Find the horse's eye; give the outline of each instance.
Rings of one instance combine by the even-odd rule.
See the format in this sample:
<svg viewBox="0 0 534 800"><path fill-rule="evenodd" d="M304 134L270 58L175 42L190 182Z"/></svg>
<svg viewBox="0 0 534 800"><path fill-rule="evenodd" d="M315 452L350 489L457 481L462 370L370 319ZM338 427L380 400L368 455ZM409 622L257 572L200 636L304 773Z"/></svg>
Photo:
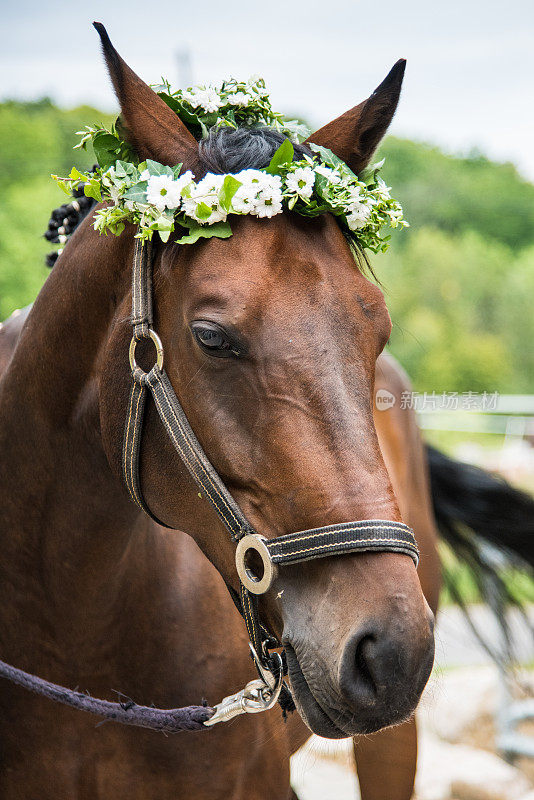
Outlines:
<svg viewBox="0 0 534 800"><path fill-rule="evenodd" d="M196 340L203 351L210 355L218 357L226 357L239 356L241 351L231 342L224 330L214 323L204 322L192 322L191 329Z"/></svg>

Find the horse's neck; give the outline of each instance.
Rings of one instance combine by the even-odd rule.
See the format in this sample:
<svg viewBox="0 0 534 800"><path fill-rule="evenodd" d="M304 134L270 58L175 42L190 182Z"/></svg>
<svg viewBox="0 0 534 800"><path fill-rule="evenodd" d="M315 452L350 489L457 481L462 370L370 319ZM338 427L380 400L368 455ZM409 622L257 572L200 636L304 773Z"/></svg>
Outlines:
<svg viewBox="0 0 534 800"><path fill-rule="evenodd" d="M101 618L116 601L121 584L120 574L129 568L127 554L133 530L144 525L125 492L120 479L111 472L101 444L98 402L98 359L109 332L117 301L128 291L130 243L112 238L100 241L87 222L75 236L47 280L27 320L12 359L0 382L0 500L2 523L0 527L0 583L9 594L9 612L1 612L4 633L24 619L27 624L61 626L63 613L66 625L77 625L73 609L90 609Z"/></svg>

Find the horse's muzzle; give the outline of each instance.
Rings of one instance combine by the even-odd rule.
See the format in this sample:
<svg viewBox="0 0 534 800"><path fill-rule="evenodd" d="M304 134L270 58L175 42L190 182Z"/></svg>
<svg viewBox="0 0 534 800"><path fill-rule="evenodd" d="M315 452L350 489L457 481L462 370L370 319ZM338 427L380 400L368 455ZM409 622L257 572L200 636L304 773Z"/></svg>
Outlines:
<svg viewBox="0 0 534 800"><path fill-rule="evenodd" d="M411 641L409 636L396 636L390 631L382 629L378 624L368 624L355 631L345 642L339 660L336 679L328 678L332 671L320 666L310 652L308 644L304 646L284 640L293 695L300 714L313 732L326 738L340 738L361 734L369 734L388 726L402 722L414 712L432 668L434 653L433 616L429 613L427 634Z"/></svg>

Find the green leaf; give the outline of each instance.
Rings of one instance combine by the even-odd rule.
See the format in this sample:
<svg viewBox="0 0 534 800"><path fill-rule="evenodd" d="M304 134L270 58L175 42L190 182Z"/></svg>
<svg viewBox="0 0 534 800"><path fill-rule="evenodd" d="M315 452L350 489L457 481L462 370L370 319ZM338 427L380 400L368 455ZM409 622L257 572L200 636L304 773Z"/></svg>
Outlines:
<svg viewBox="0 0 534 800"><path fill-rule="evenodd" d="M148 158L146 161L146 166L151 176L156 176L167 175L174 178L173 168L161 164Z"/></svg>
<svg viewBox="0 0 534 800"><path fill-rule="evenodd" d="M193 221L188 220L184 222L180 221L179 224L189 228L189 232L176 242L179 244L194 244L201 238L228 238L232 235L232 231L228 222L220 222L210 226L203 226Z"/></svg>
<svg viewBox="0 0 534 800"><path fill-rule="evenodd" d="M237 190L242 186L241 182L231 175L227 175L224 180L218 195L220 205L228 212L231 210L231 206L232 200Z"/></svg>
<svg viewBox="0 0 534 800"><path fill-rule="evenodd" d="M87 180L87 176L79 171L76 167L73 167L69 175L69 178L75 181L85 181Z"/></svg>
<svg viewBox="0 0 534 800"><path fill-rule="evenodd" d="M133 186L125 192L123 196L125 199L140 203L147 203L147 198L146 191L148 182L144 181L134 186Z"/></svg>
<svg viewBox="0 0 534 800"><path fill-rule="evenodd" d="M196 127L200 127L200 120L199 115L193 113L187 110L184 104L175 97L163 91L164 92L157 92L158 96L172 109L183 122L190 126Z"/></svg>
<svg viewBox="0 0 534 800"><path fill-rule="evenodd" d="M100 188L100 184L98 180L91 180L84 185L84 194L88 197L95 199L98 203L102 201L101 191Z"/></svg>
<svg viewBox="0 0 534 800"><path fill-rule="evenodd" d="M320 155L322 161L332 168L340 168L343 173L358 178L347 165L346 163L339 158L329 149L311 142L310 147L312 150Z"/></svg>
<svg viewBox="0 0 534 800"><path fill-rule="evenodd" d="M316 194L323 198L326 197L329 187L329 182L327 178L319 173L315 173L315 183L314 187Z"/></svg>
<svg viewBox="0 0 534 800"><path fill-rule="evenodd" d="M206 220L210 217L212 212L212 208L205 203L202 202L197 205L196 211L196 215L202 220Z"/></svg>
<svg viewBox="0 0 534 800"><path fill-rule="evenodd" d="M228 125L229 122L229 127L232 127L237 128L237 123L235 115L235 112L233 108L231 108L224 112L225 121Z"/></svg>
<svg viewBox="0 0 534 800"><path fill-rule="evenodd" d="M171 233L174 229L174 217L171 212L166 211L159 216L155 221L150 224L149 228L154 231L158 231L160 237L163 242L167 242Z"/></svg>
<svg viewBox="0 0 534 800"><path fill-rule="evenodd" d="M121 150L121 141L115 135L104 130L100 130L93 136L93 147L96 158L99 164L102 168L106 169L114 165Z"/></svg>
<svg viewBox="0 0 534 800"><path fill-rule="evenodd" d="M130 162L125 161L121 160L117 160L115 166L115 172L118 177L124 177L128 176L133 175L137 172L135 165Z"/></svg>
<svg viewBox="0 0 534 800"><path fill-rule="evenodd" d="M68 195L71 196L72 192L72 185L70 181L68 183L67 181L54 174L50 174L52 178L60 189Z"/></svg>
<svg viewBox="0 0 534 800"><path fill-rule="evenodd" d="M86 126L81 130L76 132L75 136L81 137L79 142L75 145L74 145L73 149L80 149L87 150L87 144L92 141L93 137L99 128L92 126Z"/></svg>
<svg viewBox="0 0 534 800"><path fill-rule="evenodd" d="M371 166L366 167L360 174L359 179L364 183L369 186L377 183L377 176L385 161L385 158Z"/></svg>
<svg viewBox="0 0 534 800"><path fill-rule="evenodd" d="M293 161L294 155L294 147L289 139L285 139L276 151L265 171L269 174L273 175L278 174L280 167Z"/></svg>

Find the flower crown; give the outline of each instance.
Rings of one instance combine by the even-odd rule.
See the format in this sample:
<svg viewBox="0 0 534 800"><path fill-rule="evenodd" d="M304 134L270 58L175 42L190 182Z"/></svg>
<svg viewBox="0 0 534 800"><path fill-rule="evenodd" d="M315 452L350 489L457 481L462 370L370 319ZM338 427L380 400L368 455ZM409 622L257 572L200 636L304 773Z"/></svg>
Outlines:
<svg viewBox="0 0 534 800"><path fill-rule="evenodd" d="M249 214L262 218L271 218L287 209L309 218L327 212L334 214L354 242L376 253L387 249L390 236L382 235L382 228L407 226L399 203L390 196L388 187L378 175L382 162L368 169L358 178L347 165L326 148L310 143L311 154L294 161L293 141L302 141L308 133L304 126L273 111L262 78L252 78L247 82L225 81L220 88L202 87L171 93L168 83L154 89L193 133L207 136L211 128L268 127L274 128L287 136L265 169L244 169L237 173L224 175L209 173L198 182L190 171L181 174L182 163L172 168L148 159L140 163L121 136L120 128L88 127L79 133L81 139L77 147L85 148L91 141L99 164L92 173L82 173L74 167L67 178L53 177L68 195L79 182L83 182L85 195L108 204L95 212L94 229L120 236L127 222L137 225L139 239L150 240L156 230L164 243L177 227L187 230L177 241L183 244L196 242L200 238L227 238L233 234L227 216Z"/></svg>

